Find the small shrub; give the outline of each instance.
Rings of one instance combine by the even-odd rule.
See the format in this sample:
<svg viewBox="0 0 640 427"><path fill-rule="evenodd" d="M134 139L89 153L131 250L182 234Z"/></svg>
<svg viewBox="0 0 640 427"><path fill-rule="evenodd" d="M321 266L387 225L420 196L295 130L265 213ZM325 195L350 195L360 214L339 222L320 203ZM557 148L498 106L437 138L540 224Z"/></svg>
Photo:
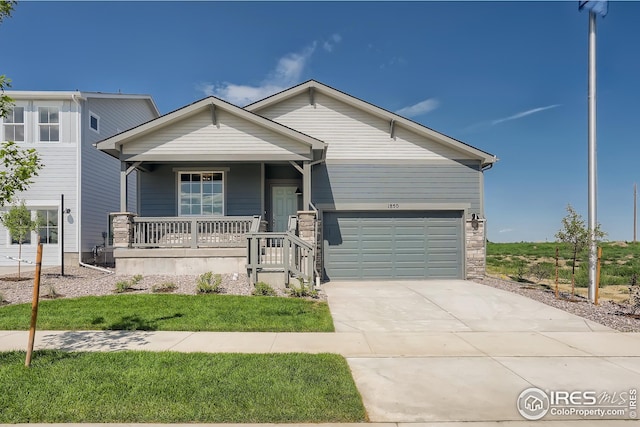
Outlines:
<svg viewBox="0 0 640 427"><path fill-rule="evenodd" d="M157 284L152 286L151 291L154 293L166 293L175 291L177 289L177 285L174 283L170 282L166 282L166 283Z"/></svg>
<svg viewBox="0 0 640 427"><path fill-rule="evenodd" d="M221 291L220 286L223 277L219 274L212 275L214 274L211 272L207 272L200 275L197 280L197 285L196 290L198 294L203 294L218 293Z"/></svg>
<svg viewBox="0 0 640 427"><path fill-rule="evenodd" d="M48 284L50 285L47 285L45 296L46 298L55 299L62 297L62 295L58 293L54 286L52 284Z"/></svg>
<svg viewBox="0 0 640 427"><path fill-rule="evenodd" d="M130 281L123 280L116 283L115 288L115 292L118 293L123 293L128 291L132 289L132 285Z"/></svg>
<svg viewBox="0 0 640 427"><path fill-rule="evenodd" d="M276 296L276 291L268 284L263 282L259 282L254 285L255 287L254 291L252 293L253 295L258 296Z"/></svg>
<svg viewBox="0 0 640 427"><path fill-rule="evenodd" d="M519 260L515 262L515 276L517 281L520 282L525 282L525 276L527 272L527 265L524 260Z"/></svg>
<svg viewBox="0 0 640 427"><path fill-rule="evenodd" d="M303 278L298 278L299 286L292 284L289 285L289 292L290 296L299 298L308 297L317 298L318 294L316 290L312 289L311 285L305 285Z"/></svg>
<svg viewBox="0 0 640 427"><path fill-rule="evenodd" d="M537 263L532 265L529 270L529 274L535 278L539 283L550 278L552 274L553 270L553 264L542 262L544 263Z"/></svg>
<svg viewBox="0 0 640 427"><path fill-rule="evenodd" d="M129 291L134 290L134 286L136 286L143 278L143 276L139 274L133 276L131 280L125 280L117 282L115 286L115 293L123 293Z"/></svg>

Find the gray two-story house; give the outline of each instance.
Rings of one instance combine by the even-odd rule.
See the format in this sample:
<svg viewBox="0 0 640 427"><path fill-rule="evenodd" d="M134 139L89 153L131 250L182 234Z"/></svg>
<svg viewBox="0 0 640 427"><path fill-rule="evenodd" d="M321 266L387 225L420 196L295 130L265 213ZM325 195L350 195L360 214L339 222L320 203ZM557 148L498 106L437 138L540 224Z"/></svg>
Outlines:
<svg viewBox="0 0 640 427"><path fill-rule="evenodd" d="M23 201L34 217L39 216L42 221L40 228L29 236L23 247L22 259L34 260L38 235L43 243L43 265L49 265L72 264L93 261L95 249L104 246L109 240L109 213L119 209L120 163L96 150L93 143L160 116L151 96L143 95L112 94L72 91L6 91L15 102L13 109L6 118L0 120L0 141L16 141L21 148L36 148L44 166L28 190L16 196L16 201ZM15 265L15 261L7 257L18 257L17 244L8 231L0 226L0 266ZM133 195L137 190L136 174L132 174L126 184ZM136 209L132 201L131 209Z"/></svg>

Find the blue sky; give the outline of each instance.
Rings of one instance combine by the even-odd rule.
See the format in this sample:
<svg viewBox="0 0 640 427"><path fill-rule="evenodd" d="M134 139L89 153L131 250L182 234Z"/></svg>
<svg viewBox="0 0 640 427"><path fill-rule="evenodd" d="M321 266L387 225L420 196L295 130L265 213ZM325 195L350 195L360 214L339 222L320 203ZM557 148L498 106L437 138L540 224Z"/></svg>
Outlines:
<svg viewBox="0 0 640 427"><path fill-rule="evenodd" d="M587 81L588 13L578 11L578 1L550 2L44 2L23 1L0 27L2 46L0 72L10 77L16 90L76 90L152 94L162 114L211 94L242 105L249 101L312 78L411 119L498 156L501 160L485 175L486 211L490 241L552 241L568 202L587 217ZM612 241L633 239L633 185L640 177L640 2L612 2L604 19L598 17L598 220Z"/></svg>

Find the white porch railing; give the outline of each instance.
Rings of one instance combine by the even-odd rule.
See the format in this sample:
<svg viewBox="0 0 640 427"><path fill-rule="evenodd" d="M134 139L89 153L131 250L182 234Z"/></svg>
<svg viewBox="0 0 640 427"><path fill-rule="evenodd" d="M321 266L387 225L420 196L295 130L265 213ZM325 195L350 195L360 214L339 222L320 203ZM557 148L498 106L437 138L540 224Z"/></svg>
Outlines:
<svg viewBox="0 0 640 427"><path fill-rule="evenodd" d="M192 248L215 247L242 247L246 245L245 235L253 230L258 230L260 222L260 216L253 217L133 217L133 238L132 247L137 248Z"/></svg>

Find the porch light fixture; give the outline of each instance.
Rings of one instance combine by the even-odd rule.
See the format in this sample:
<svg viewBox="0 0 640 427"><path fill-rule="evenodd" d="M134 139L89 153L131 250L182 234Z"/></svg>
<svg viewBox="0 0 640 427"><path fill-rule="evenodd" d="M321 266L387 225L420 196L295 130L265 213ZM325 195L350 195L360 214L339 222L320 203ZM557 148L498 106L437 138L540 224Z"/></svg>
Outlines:
<svg viewBox="0 0 640 427"><path fill-rule="evenodd" d="M300 187L296 188L295 193L295 195L299 196L303 194L301 190L298 188Z"/></svg>
<svg viewBox="0 0 640 427"><path fill-rule="evenodd" d="M478 219L479 219L478 215L474 213L471 217L471 223L473 230L478 230L479 226L479 222Z"/></svg>

